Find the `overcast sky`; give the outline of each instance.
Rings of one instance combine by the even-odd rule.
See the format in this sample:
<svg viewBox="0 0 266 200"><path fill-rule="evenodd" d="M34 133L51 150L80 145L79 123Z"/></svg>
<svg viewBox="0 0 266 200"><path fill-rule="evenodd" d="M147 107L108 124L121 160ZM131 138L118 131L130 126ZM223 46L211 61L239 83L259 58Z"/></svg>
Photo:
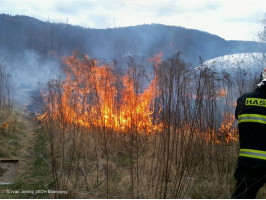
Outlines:
<svg viewBox="0 0 266 200"><path fill-rule="evenodd" d="M15 15L25 15L37 18L44 21L67 23L74 25L78 25L90 28L109 28L156 23L179 26L201 30L214 34L229 40L256 40L256 34L262 26L261 22L266 12L266 0L47 0L43 1L37 0L0 0L0 13Z"/></svg>

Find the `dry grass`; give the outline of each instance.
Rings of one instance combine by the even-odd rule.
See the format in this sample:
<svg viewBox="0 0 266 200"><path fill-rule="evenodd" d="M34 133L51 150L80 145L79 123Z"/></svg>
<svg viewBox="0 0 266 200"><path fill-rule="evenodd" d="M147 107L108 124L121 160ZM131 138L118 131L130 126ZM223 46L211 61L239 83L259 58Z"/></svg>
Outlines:
<svg viewBox="0 0 266 200"><path fill-rule="evenodd" d="M82 198L106 198L108 193L108 198L164 198L162 197L167 182L167 189L166 194L168 198L226 198L230 197L234 184L233 173L235 168L237 151L237 147L236 143L210 144L203 141L198 137L186 144L176 144L183 145L176 149L172 156L168 167L166 169L165 160L165 155L163 149L164 138L157 135L138 135L138 143L130 144L130 135L121 135L111 132L108 133L108 162L103 139L103 135L95 131L91 132L83 128L69 132L67 126L64 133L64 148L62 145L62 134L57 134L58 138L53 137L54 145L57 147L53 153L56 159L55 167L58 180L58 189L69 191L67 197ZM191 153L185 154L184 148L189 149ZM168 169L168 176L164 175ZM107 175L108 177L108 186L107 183ZM129 153L133 150L133 154Z"/></svg>
<svg viewBox="0 0 266 200"><path fill-rule="evenodd" d="M143 90L142 86L146 76L142 67L130 59L128 72L125 77L128 82L121 86L121 80L126 80L113 73L108 67L97 69L96 62L85 57L71 56L67 62L69 68L65 66L67 78L65 82L55 81L48 84L44 107L46 115L43 120L46 136L49 141L49 153L51 158L52 172L56 190L68 190L68 195L57 195L61 198L185 198L230 198L234 185L233 173L235 169L237 156L237 132L232 114L234 110L233 103L239 94L245 92L241 84L234 83L235 79L226 73L220 74L202 64L198 69L194 70L180 58L180 53L154 66L154 76L156 81L152 81L149 90ZM152 126L161 127L156 129L139 129L138 124L142 122L137 112L141 91L151 91L155 97L143 112L151 111L152 119ZM124 126L123 130L119 130L119 124L113 128L107 123L113 113L120 113L123 106L128 105L126 112L130 111L126 119L131 122L130 126ZM124 94L129 97L126 102L118 101L124 98L119 96ZM254 77L250 75L251 79L246 81L254 81ZM98 78L97 71L102 72ZM85 74L78 70L86 70ZM144 93L150 98L149 93ZM126 86L132 90L127 90Z"/></svg>

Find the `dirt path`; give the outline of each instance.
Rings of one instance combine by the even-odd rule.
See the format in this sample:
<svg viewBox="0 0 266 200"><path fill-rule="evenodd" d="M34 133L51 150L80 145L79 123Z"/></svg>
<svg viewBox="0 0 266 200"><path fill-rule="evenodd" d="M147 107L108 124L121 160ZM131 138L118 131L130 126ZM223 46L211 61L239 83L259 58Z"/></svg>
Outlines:
<svg viewBox="0 0 266 200"><path fill-rule="evenodd" d="M1 161L0 164L0 185L3 184L10 184L14 182L17 176L18 164L16 161L12 161L12 160L10 161Z"/></svg>
<svg viewBox="0 0 266 200"><path fill-rule="evenodd" d="M0 199L3 195L4 199L7 192L5 191L14 185L4 185L7 183L13 183L17 181L20 177L25 175L32 168L33 160L35 159L34 154L34 147L36 143L36 130L38 129L38 125L33 120L31 117L24 113L14 115L15 119L10 122L10 129L8 134L1 137L0 142L2 147L2 153L0 157Z"/></svg>
<svg viewBox="0 0 266 200"><path fill-rule="evenodd" d="M34 150L34 146L36 141L35 136L36 138L36 125L32 120L32 119L26 116L22 118L21 121L24 125L23 131L24 135L25 136L21 138L19 142L19 146L20 146L18 155L19 163L18 174L24 173L27 168L31 166L32 161L34 158L34 154L33 156Z"/></svg>

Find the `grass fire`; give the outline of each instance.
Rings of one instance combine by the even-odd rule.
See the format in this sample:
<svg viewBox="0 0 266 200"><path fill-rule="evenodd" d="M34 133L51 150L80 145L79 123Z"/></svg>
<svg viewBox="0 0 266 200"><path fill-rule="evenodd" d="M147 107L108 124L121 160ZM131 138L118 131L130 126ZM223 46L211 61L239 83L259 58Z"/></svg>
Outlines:
<svg viewBox="0 0 266 200"><path fill-rule="evenodd" d="M179 53L163 61L161 53L151 58L147 62L154 71L147 74L144 67L130 58L127 64L127 69L122 71L116 68L115 64L105 64L84 54L74 52L73 55L62 59L62 67L63 75L61 79L51 81L43 92L44 103L43 105L44 113L38 117L44 124L46 134L49 139L53 173L56 189L71 191L75 197L78 188L82 198L92 197L97 198L190 198L198 194L199 174L223 173L234 161L226 159L226 155L236 151L237 134L233 115L234 89L231 83L231 77L219 78L217 73L210 68L203 65L196 69L192 69L189 65L182 60ZM211 166L212 172L208 171L204 166Z"/></svg>
<svg viewBox="0 0 266 200"><path fill-rule="evenodd" d="M156 87L156 77L151 83L141 94L141 88L134 78L136 72L132 68L128 74L122 77L115 73L111 67L112 66L105 65L99 66L97 61L84 56L81 60L77 58L77 54L72 56L64 59L63 61L66 65L64 69L66 77L59 89L60 93L53 93L54 95L48 97L50 102L48 104L49 109L51 109L55 120L63 115L65 122L83 126L88 128L95 127L105 127L117 131L126 132L134 128L139 132L148 133L152 133L162 126L153 120L154 109L154 101L157 94ZM59 97L60 102L56 101Z"/></svg>
<svg viewBox="0 0 266 200"><path fill-rule="evenodd" d="M151 20L142 15L146 8L155 15L168 23L181 21L169 16L182 12L171 12L177 8L182 9L185 5L193 6L193 12L198 10L218 13L217 6L203 6L204 2L189 4L175 3L171 1L162 6L162 1L150 3L123 3L104 1L105 7L92 1L88 3L72 1L49 4L49 10L63 12L67 23L54 23L27 16L0 14L0 171L0 199L174 199L225 199L243 194L252 196L257 192L253 187L257 187L258 176L263 175L266 153L263 143L263 134L266 118L263 113L265 108L266 74L265 66L266 60L266 16L262 20L262 25L257 41L230 40L210 33L174 25L155 24L151 21L142 25L134 24L133 13L139 15L136 20ZM266 189L261 188L257 197L266 198ZM98 17L102 14L117 15L111 22L108 17ZM81 27L79 22L89 23L90 28ZM225 31L232 38L232 29ZM120 14L125 11L130 20ZM42 5L37 13L41 16L41 9ZM135 12L136 8L140 8L140 12ZM247 189L240 192L242 186ZM245 176L249 173L255 177ZM7 2L3 7L9 7ZM77 22L75 26L70 24ZM97 19L92 16L98 15ZM105 23L109 24L107 29Z"/></svg>
<svg viewBox="0 0 266 200"><path fill-rule="evenodd" d="M12 120L12 107L8 96L9 92L8 83L5 88L6 101L1 102L1 111L6 117L0 119L0 133L5 138L3 144L5 148L0 148L0 156L18 155L17 148L10 148L10 143L15 143L18 137L15 133L19 130L29 132L28 137L35 138L38 145L34 146L33 174L39 173L43 178L38 181L35 177L30 175L22 178L34 184L38 189L45 188L49 190L67 192L48 194L55 198L195 198L227 198L233 188L233 175L238 146L238 136L234 114L235 102L236 98L243 90L242 79L234 77L226 72L218 72L202 61L198 67L194 68L183 60L180 53L176 54L169 58L163 59L162 51L141 64L131 56L122 68L115 62L109 63L94 59L83 53L75 52L71 56L61 58L61 75L50 81L43 87L41 97L36 100L42 113L38 114L37 120L38 124L34 125L30 122L25 122L19 116ZM22 185L19 179L12 187L26 189L34 185ZM24 146L30 145L32 140L21 139L26 142ZM237 74L241 76L244 72L240 67ZM24 161L20 161L20 165L31 166ZM250 82L257 78L250 73ZM37 197L48 197L47 194L38 194ZM209 193L209 189L216 192ZM29 197L27 193L22 197ZM26 150L22 149L25 155Z"/></svg>

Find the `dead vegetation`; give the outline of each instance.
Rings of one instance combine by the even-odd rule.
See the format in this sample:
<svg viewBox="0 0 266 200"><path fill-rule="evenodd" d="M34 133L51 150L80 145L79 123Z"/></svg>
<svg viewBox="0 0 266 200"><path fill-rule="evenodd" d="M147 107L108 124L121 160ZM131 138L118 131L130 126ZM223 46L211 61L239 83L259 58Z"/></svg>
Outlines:
<svg viewBox="0 0 266 200"><path fill-rule="evenodd" d="M12 98L12 93L11 78L9 74L5 71L5 67L1 64L0 65L0 145L0 158L14 156L15 152L13 150L16 148L14 147L16 142L13 141L16 124L16 120L14 116Z"/></svg>
<svg viewBox="0 0 266 200"><path fill-rule="evenodd" d="M253 74L243 73L239 67L238 80L225 72L219 74L202 63L200 67L194 70L180 58L180 53L162 62L159 55L150 60L154 68L154 74L150 77L146 74L143 66L136 64L132 58L128 63L128 71L123 73L118 72L110 66L98 66L97 61L91 59L86 56L76 55L66 58L64 67L66 79L50 81L43 95L44 101L43 108L44 114L38 117L43 128L24 120L26 116L18 115L1 122L1 136L0 156L4 158L21 155L26 161L21 165L18 179L11 189L36 190L53 189L59 191L67 191L67 194L34 194L15 195L11 197L36 198L170 198L229 198L234 186L233 174L235 169L238 147L236 125L233 114L235 98L245 91L250 89L236 82L245 78L245 85L257 79ZM264 190L258 195L263 196Z"/></svg>
<svg viewBox="0 0 266 200"><path fill-rule="evenodd" d="M135 63L131 58L128 63L128 70L126 74L116 74L109 66L97 66L97 61L90 59L86 56L76 55L66 58L64 68L67 79L50 82L45 93L44 115L41 116L49 143L49 152L51 159L52 171L56 189L68 191L67 195L59 194L55 197L64 198L207 198L229 198L234 186L233 173L235 169L238 147L236 126L233 115L235 98L250 88L245 88L226 72L219 74L207 66L202 65L194 70L180 58L180 53L164 61L155 59L153 81L147 75L143 67ZM252 80L245 76L246 81L255 81L251 73Z"/></svg>

